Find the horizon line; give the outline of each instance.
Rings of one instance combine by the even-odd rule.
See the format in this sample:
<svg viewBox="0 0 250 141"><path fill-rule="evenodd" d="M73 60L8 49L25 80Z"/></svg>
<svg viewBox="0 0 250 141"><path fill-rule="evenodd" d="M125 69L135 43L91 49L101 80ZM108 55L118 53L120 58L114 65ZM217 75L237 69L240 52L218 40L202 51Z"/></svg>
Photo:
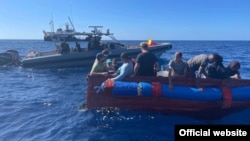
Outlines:
<svg viewBox="0 0 250 141"><path fill-rule="evenodd" d="M250 41L250 39L152 39L155 41ZM149 39L121 39L118 41L144 41ZM0 39L1 40L39 40L44 41L43 39ZM108 39L103 39L105 40L101 40L103 41L110 40ZM48 42L52 42L50 41L45 41ZM84 40L83 42L85 42Z"/></svg>

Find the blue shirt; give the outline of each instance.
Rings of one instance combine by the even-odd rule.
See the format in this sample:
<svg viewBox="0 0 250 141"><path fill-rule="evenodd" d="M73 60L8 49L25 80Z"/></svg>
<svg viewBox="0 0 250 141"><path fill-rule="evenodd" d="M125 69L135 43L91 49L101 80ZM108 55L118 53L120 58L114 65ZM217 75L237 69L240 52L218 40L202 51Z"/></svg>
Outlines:
<svg viewBox="0 0 250 141"><path fill-rule="evenodd" d="M117 71L115 72L119 75L113 78L111 78L112 80L117 81L121 81L122 80L127 76L131 75L133 72L133 66L132 62L125 62L127 63L123 63L121 67L119 67Z"/></svg>

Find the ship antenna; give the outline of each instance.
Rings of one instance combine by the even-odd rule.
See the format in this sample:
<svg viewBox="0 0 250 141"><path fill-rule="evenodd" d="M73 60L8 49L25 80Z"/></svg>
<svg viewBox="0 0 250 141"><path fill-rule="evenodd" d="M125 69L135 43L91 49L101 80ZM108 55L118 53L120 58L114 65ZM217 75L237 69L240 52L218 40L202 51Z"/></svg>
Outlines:
<svg viewBox="0 0 250 141"><path fill-rule="evenodd" d="M51 15L51 20L49 24L50 24L51 28L51 32L54 32L54 26L53 19L53 15Z"/></svg>
<svg viewBox="0 0 250 141"><path fill-rule="evenodd" d="M73 29L74 32L75 30L75 29L69 16L68 17L68 18L70 22Z"/></svg>

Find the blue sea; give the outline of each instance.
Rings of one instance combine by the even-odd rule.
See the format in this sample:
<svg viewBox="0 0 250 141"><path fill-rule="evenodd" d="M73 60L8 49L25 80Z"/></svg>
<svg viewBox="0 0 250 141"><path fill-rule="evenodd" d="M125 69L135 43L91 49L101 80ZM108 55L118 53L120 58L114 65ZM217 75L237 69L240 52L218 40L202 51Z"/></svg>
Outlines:
<svg viewBox="0 0 250 141"><path fill-rule="evenodd" d="M250 108L218 119L198 119L187 116L169 115L158 113L114 109L114 110L89 109L87 110L82 107L86 100L85 98L87 87L86 75L90 71L90 67L84 67L80 68L54 69L26 69L19 67L0 67L0 140L3 141L94 141L174 141L174 127L178 124L202 124L211 125L230 124L250 125ZM240 70L242 78L250 78L250 41L158 41L156 42L172 42L173 48L161 54L159 61L165 69L169 60L173 58L175 51L183 51L183 58L186 60L195 55L203 53L208 54L217 52L223 56L225 67L233 59L238 59L241 63L241 68ZM21 58L23 58L30 51L34 50L41 51L53 50L53 44L40 40L0 40L0 53L10 49L18 50ZM129 44L137 44L142 41L122 41Z"/></svg>

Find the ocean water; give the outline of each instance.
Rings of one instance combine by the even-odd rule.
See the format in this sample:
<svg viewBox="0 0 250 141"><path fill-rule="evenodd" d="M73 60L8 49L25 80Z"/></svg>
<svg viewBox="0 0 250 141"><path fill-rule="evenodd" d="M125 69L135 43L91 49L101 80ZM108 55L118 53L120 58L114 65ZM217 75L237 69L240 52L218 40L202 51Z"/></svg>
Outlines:
<svg viewBox="0 0 250 141"><path fill-rule="evenodd" d="M85 102L85 96L87 87L86 76L90 69L89 67L61 69L45 69L41 70L31 69L26 69L19 67L0 67L0 140L3 141L61 141L69 140L70 141L118 141L174 141L174 126L177 124L206 124L210 125L225 124L235 124L250 125L250 108L218 119L198 119L191 117L148 112L113 109L114 110L104 110L100 109L96 110L90 109L87 110L81 107ZM241 67L240 71L243 78L250 78L249 69L250 71L250 41L157 41L160 42L172 42L173 48L161 54L159 62L166 68L169 60L173 58L175 51L183 51L183 58L186 60L195 55L202 53L208 54L217 52L224 57L224 64L226 65L233 59L238 59L241 63ZM0 53L10 49L18 50L22 59L29 51L33 50L44 51L53 49L53 44L39 40L0 40ZM138 43L142 41L123 41L129 44Z"/></svg>

